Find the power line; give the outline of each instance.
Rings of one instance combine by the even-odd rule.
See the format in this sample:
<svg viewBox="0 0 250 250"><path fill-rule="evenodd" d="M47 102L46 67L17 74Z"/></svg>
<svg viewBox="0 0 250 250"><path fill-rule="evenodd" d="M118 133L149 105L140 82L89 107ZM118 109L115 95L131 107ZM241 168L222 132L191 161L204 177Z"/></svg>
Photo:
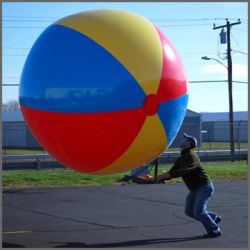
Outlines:
<svg viewBox="0 0 250 250"><path fill-rule="evenodd" d="M185 55L203 55L204 53L204 51L199 51L193 52L195 51L190 52L184 51L179 51L180 54ZM21 50L28 50L31 48L25 47L27 48L23 47L6 47L4 46L1 48L6 49ZM214 52L212 51L206 51L206 54L210 54L214 55Z"/></svg>
<svg viewBox="0 0 250 250"><path fill-rule="evenodd" d="M30 29L41 29L49 27L47 26L2 26L2 28L9 29L27 29L25 28ZM203 26L209 26L212 24L186 24L180 25L176 24L178 25L164 24L159 24L159 26L164 27L186 27Z"/></svg>
<svg viewBox="0 0 250 250"><path fill-rule="evenodd" d="M206 83L221 82L227 82L227 80L199 80L201 81L197 80L199 81L195 80L197 81L189 81L189 83Z"/></svg>
<svg viewBox="0 0 250 250"><path fill-rule="evenodd" d="M177 23L176 25L168 24L170 25L166 24L159 24L159 26L164 27L187 27L202 26L209 26L212 24L182 24L178 25Z"/></svg>
<svg viewBox="0 0 250 250"><path fill-rule="evenodd" d="M27 54L1 54L4 56L27 56Z"/></svg>
<svg viewBox="0 0 250 250"><path fill-rule="evenodd" d="M5 46L1 48L6 49L15 49L20 50L25 49L23 50L31 49L29 48L15 47L5 47Z"/></svg>
<svg viewBox="0 0 250 250"><path fill-rule="evenodd" d="M236 28L233 29L236 30L244 32L249 32L247 30Z"/></svg>
<svg viewBox="0 0 250 250"><path fill-rule="evenodd" d="M8 20L4 19L1 21L6 22L33 22L31 23L36 22L52 22L55 20L48 21L50 20L22 20L12 19Z"/></svg>
<svg viewBox="0 0 250 250"><path fill-rule="evenodd" d="M151 18L150 20L154 21L155 22L182 22L197 21L212 21L216 19L214 18L208 18L192 19L170 19L162 18L164 19Z"/></svg>
<svg viewBox="0 0 250 250"><path fill-rule="evenodd" d="M233 50L232 50L234 52L241 53L242 54L247 55L249 54L244 52Z"/></svg>
<svg viewBox="0 0 250 250"><path fill-rule="evenodd" d="M19 78L19 76L1 76L4 78Z"/></svg>
<svg viewBox="0 0 250 250"><path fill-rule="evenodd" d="M8 18L26 18L41 19L58 19L62 17L46 17L42 16L44 17L32 16L19 16L13 15L15 16L11 15L4 15L1 17Z"/></svg>
<svg viewBox="0 0 250 250"><path fill-rule="evenodd" d="M163 21L174 22L181 22L198 21L206 21L223 20L227 20L225 19L232 20L238 20L238 18L217 17L216 17L214 18L205 18L181 19L175 18L177 19L159 18L150 18L148 19L153 20L157 22ZM39 19L46 20L53 20L62 18L62 17L40 16L26 16L8 15L4 15L1 17L6 18L19 18L24 19L41 20ZM242 18L240 19L247 22L247 19Z"/></svg>
<svg viewBox="0 0 250 250"><path fill-rule="evenodd" d="M242 50L242 49L239 43L232 33L231 31L231 36L240 49Z"/></svg>
<svg viewBox="0 0 250 250"><path fill-rule="evenodd" d="M248 84L248 82L240 81L234 81L232 82L237 83Z"/></svg>
<svg viewBox="0 0 250 250"><path fill-rule="evenodd" d="M19 86L19 84L2 84L2 86Z"/></svg>
<svg viewBox="0 0 250 250"><path fill-rule="evenodd" d="M227 80L200 80L200 81L198 80L196 81L189 81L189 83L226 83L229 81ZM248 82L243 81L239 81L235 80L237 81L233 81L231 82L237 83L248 84Z"/></svg>
<svg viewBox="0 0 250 250"><path fill-rule="evenodd" d="M189 83L226 83L229 81L227 80L198 80L194 81L189 81ZM19 84L14 83L10 84L9 82L9 84L5 83L6 84L2 84L2 86L19 86ZM245 81L236 81L238 80L232 82L236 83L247 84L249 83Z"/></svg>
<svg viewBox="0 0 250 250"><path fill-rule="evenodd" d="M2 26L2 28L22 28L20 29L31 28L39 29L48 28L46 27L38 27L32 26L34 27L28 26Z"/></svg>
<svg viewBox="0 0 250 250"><path fill-rule="evenodd" d="M180 52L179 54L183 56L184 57L197 57L198 55L202 55L205 53L200 52L202 53L187 53L183 54ZM29 54L8 54L4 53L1 55L6 56L26 56Z"/></svg>
<svg viewBox="0 0 250 250"><path fill-rule="evenodd" d="M229 19L230 20L235 20L239 18L207 18L187 19L164 19L166 18L160 19L153 18L149 20L151 20L154 22L163 22L163 24L159 24L159 26L164 27L183 27L202 26L206 26L211 24L200 23L184 24L168 24L168 22L198 22L196 21L202 22L206 21L223 20ZM52 22L61 18L56 17L52 18L53 17L38 17L18 16L4 16L2 17L13 18L23 18L20 20L16 19L12 19L6 20L8 19L4 19L1 21L10 22ZM28 28L47 28L45 27L39 26L41 27L35 26L4 26L1 28L21 28L19 29ZM27 20L21 20L27 18L25 19L30 18Z"/></svg>

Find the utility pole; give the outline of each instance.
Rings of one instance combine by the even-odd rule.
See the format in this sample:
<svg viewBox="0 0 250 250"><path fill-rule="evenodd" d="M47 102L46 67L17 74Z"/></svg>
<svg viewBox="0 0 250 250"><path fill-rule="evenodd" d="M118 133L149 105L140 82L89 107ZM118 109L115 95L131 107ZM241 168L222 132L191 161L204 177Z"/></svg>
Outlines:
<svg viewBox="0 0 250 250"><path fill-rule="evenodd" d="M219 26L215 26L215 23L213 29L217 29L222 28L222 29L226 27L227 29L227 51L228 77L228 81L229 101L229 114L230 134L230 147L231 155L234 155L235 150L234 145L234 126L233 109L233 105L232 86L232 66L231 47L230 34L230 30L233 25L241 24L240 18L239 20L238 18L238 22L232 23L227 19L226 20L226 25Z"/></svg>

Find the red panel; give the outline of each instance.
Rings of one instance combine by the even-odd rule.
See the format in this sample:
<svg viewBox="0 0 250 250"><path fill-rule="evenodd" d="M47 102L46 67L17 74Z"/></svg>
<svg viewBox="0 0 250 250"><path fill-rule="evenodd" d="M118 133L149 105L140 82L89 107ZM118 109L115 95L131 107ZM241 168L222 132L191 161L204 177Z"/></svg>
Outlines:
<svg viewBox="0 0 250 250"><path fill-rule="evenodd" d="M147 114L148 115L150 116L155 114L158 110L160 106L159 96L158 98L158 96L154 94L151 94L149 95L145 98L143 106Z"/></svg>
<svg viewBox="0 0 250 250"><path fill-rule="evenodd" d="M131 110L115 112L96 113L91 114L51 112L35 110L21 105L22 112L34 135L43 147L54 157L59 161L76 170L82 172L94 172L103 168L111 164L120 156L121 156L133 141L140 130L146 118L145 110L142 108Z"/></svg>
<svg viewBox="0 0 250 250"><path fill-rule="evenodd" d="M158 90L157 94L160 99L160 102L164 102L173 99L177 98L187 93L187 76L181 60L177 52L168 38L156 27L160 37L162 43L163 49L163 63L162 76Z"/></svg>

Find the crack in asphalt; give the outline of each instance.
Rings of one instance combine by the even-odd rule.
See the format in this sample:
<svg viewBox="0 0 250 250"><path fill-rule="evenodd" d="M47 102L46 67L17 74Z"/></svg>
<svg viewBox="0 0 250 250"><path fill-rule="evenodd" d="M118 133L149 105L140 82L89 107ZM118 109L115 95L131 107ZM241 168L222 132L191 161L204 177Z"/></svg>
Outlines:
<svg viewBox="0 0 250 250"><path fill-rule="evenodd" d="M182 220L182 222L178 223L168 223L156 225L138 226L125 226L119 227L121 226L115 226L104 224L98 223L82 220L80 220L68 217L55 215L31 209L29 209L17 206L9 205L5 204L4 206L11 208L18 209L28 212L30 212L56 218L73 221L79 223L89 224L92 225L97 226L101 226L102 228L95 229L78 230L80 231L102 230L103 228L104 227L107 229L127 229L146 228L151 228L162 227L178 225L188 224L191 222L189 221L179 217L174 214L172 215L176 218ZM54 230L50 231L46 230L46 232L64 232L73 231L71 230L61 231L56 231L58 230L52 231ZM32 230L32 232L42 232L44 231L36 230ZM77 230L73 230L74 231L79 231Z"/></svg>
<svg viewBox="0 0 250 250"><path fill-rule="evenodd" d="M115 226L108 225L104 224L97 223L81 220L76 219L69 217L61 216L53 214L51 214L35 210L25 208L16 206L9 205L5 204L4 206L12 208L19 209L30 212L47 216L52 217L58 218L61 219L68 220L80 223L90 224L91 225L100 226L108 228L115 228Z"/></svg>

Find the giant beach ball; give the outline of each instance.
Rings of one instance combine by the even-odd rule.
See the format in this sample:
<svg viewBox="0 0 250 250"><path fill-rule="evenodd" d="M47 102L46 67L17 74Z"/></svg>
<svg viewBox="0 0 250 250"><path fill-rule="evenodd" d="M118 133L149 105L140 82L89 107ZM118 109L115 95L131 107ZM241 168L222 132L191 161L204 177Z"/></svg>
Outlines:
<svg viewBox="0 0 250 250"><path fill-rule="evenodd" d="M96 10L78 13L61 19L50 26L40 35L34 44L26 60L20 81L19 100L22 112L29 127L35 137L44 149L60 162L69 167L83 173L108 174L125 171L142 165L154 159L163 153L173 141L181 125L185 115L188 100L187 77L183 64L174 46L158 27L145 17L129 12L117 10Z"/></svg>

